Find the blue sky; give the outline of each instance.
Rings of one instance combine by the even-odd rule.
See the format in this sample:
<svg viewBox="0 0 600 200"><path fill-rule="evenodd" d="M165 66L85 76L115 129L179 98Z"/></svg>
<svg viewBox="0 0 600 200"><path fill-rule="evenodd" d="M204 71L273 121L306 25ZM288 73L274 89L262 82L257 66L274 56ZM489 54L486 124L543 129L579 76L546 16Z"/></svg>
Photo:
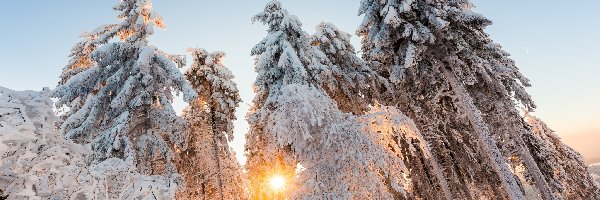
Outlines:
<svg viewBox="0 0 600 200"><path fill-rule="evenodd" d="M600 7L600 0L582 0L570 2L551 0L533 0L529 1L505 0L500 1L475 0L476 10L495 22L486 31L512 55L523 73L530 78L533 86L527 89L538 105L537 114L562 136L581 134L591 135L590 140L600 140L600 63L600 13L596 9ZM38 90L46 86L54 88L62 67L66 64L71 47L79 40L79 35L100 25L115 22L116 13L111 9L116 1L66 0L43 1L37 0L19 0L15 1L0 1L0 85L18 90L31 89ZM243 145L243 136L247 130L247 125L243 119L253 96L250 84L254 81L253 60L248 51L266 35L266 27L260 24L252 24L250 18L262 9L267 0L254 1L240 0L209 1L203 0L180 0L176 1L154 0L154 7L165 19L168 29L156 31L150 40L152 44L169 53L186 54L185 49L189 47L200 47L210 51L221 50L227 53L225 64L233 71L244 102L237 113L239 119L236 123L236 139L232 144L240 155ZM357 15L359 0L282 0L284 7L301 19L305 31L312 33L316 25L323 20L335 23L340 29L353 33L363 18ZM352 42L358 47L358 39L355 35ZM186 105L177 102L175 106L179 109Z"/></svg>

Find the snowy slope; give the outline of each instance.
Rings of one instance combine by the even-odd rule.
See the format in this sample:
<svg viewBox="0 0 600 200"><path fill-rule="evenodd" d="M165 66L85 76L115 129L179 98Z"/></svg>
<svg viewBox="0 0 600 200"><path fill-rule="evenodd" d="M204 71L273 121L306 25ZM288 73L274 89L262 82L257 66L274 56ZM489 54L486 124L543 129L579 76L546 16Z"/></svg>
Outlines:
<svg viewBox="0 0 600 200"><path fill-rule="evenodd" d="M130 160L108 159L102 162L89 165L84 160L90 153L90 147L77 144L61 136L58 132L55 125L59 120L52 111L53 103L50 99L50 90L46 88L42 92L32 91L14 91L0 86L0 190L11 199L129 199L151 197L162 199L172 199L174 195L174 187L164 177L142 175L135 170L135 165Z"/></svg>
<svg viewBox="0 0 600 200"><path fill-rule="evenodd" d="M73 198L84 192L90 181L83 159L84 155L88 153L86 148L64 139L57 133L54 123L58 121L52 110L53 103L49 98L50 90L46 88L40 92L32 91L14 91L0 86L0 172L0 189L12 199L63 198Z"/></svg>

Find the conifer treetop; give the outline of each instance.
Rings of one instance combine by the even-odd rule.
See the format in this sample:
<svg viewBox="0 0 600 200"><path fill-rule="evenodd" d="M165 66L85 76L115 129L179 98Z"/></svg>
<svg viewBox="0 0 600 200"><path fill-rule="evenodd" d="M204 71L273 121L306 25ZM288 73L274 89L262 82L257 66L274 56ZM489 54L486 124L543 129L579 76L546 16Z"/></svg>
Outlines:
<svg viewBox="0 0 600 200"><path fill-rule="evenodd" d="M207 99L200 99L207 102L211 108L211 112L215 112L216 117L224 122L227 122L227 126L225 130L219 130L227 132L230 142L233 138L233 122L236 118L235 113L236 109L241 101L237 87L237 85L233 80L235 77L231 71L222 63L225 56L225 52L219 51L209 53L205 50L200 48L189 48L188 51L192 54L193 64L185 73L186 79L190 81L191 86L195 89L198 94L202 94L204 90L207 90L209 95Z"/></svg>
<svg viewBox="0 0 600 200"><path fill-rule="evenodd" d="M331 72L328 68L328 61L325 54L310 44L310 35L302 30L300 21L296 16L288 14L287 10L283 9L278 1L275 0L268 3L265 7L264 11L257 14L251 20L258 21L269 26L268 35L251 49L251 55L255 56L255 62L257 77L254 86L257 94L254 101L262 101L264 97L268 100L263 102L268 104L281 86L292 84L308 84L317 88L321 87L321 82L331 76Z"/></svg>
<svg viewBox="0 0 600 200"><path fill-rule="evenodd" d="M120 0L118 4L113 7L114 11L121 11L117 18L121 22L102 25L91 31L85 32L81 34L82 40L72 47L69 61L63 69L60 79L59 84L63 84L71 77L96 64L90 57L91 53L99 46L108 42L113 38L118 36L123 41L127 40L131 42L136 41L140 38L146 38L154 33L154 26L164 30L167 27L160 15L152 10L152 4L151 0Z"/></svg>

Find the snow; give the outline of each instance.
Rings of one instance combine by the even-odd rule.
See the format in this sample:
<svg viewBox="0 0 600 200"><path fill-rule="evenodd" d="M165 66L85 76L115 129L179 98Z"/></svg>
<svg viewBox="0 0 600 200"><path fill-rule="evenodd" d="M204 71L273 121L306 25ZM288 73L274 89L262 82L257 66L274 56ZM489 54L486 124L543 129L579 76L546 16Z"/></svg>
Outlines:
<svg viewBox="0 0 600 200"><path fill-rule="evenodd" d="M13 91L9 89L0 87L0 169L3 173L0 177L0 189L7 195L12 198L45 199L76 199L84 197L87 199L114 198L121 196L138 197L149 197L155 195L161 199L169 199L174 193L176 184L160 176L145 176L136 172L134 161L130 159L125 161L117 158L112 158L99 163L88 166L85 160L92 153L89 145L80 145L61 137L54 124L61 121L54 114L52 110L53 103L50 99L51 92L47 88L39 92L33 91ZM112 190L104 190L108 187L113 188ZM164 185L172 185L165 189Z"/></svg>
<svg viewBox="0 0 600 200"><path fill-rule="evenodd" d="M51 108L53 103L50 99L50 90L46 88L40 92L32 91L13 91L9 89L0 87L0 169L3 173L0 177L0 189L13 198L26 198L35 199L55 197L60 198L65 198L80 191L88 189L90 178L85 172L84 155L88 154L89 150L83 146L75 144L62 138L55 129L55 123L59 120L53 113Z"/></svg>
<svg viewBox="0 0 600 200"><path fill-rule="evenodd" d="M597 186L600 187L600 163L594 163L596 164L591 164L589 167L589 171Z"/></svg>

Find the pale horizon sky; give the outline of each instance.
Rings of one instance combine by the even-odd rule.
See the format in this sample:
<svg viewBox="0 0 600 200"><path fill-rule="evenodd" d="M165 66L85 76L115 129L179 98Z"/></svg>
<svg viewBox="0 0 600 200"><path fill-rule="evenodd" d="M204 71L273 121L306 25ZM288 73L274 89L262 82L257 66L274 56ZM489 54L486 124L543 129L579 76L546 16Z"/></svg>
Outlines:
<svg viewBox="0 0 600 200"><path fill-rule="evenodd" d="M598 58L600 54L600 12L595 11L600 5L598 0L584 0L567 3L555 0L535 0L529 1L507 0L500 1L484 0L475 0L475 11L491 19L495 23L486 29L493 39L511 53L522 73L530 79L533 86L527 89L539 107L534 114L541 118L563 138L586 134L589 142L600 141L600 65ZM0 86L18 90L39 90L43 87L55 88L61 70L67 62L71 47L79 40L78 36L85 31L89 31L103 24L114 23L117 13L111 9L117 0L99 1L64 0L48 1L20 0L16 1L0 1L0 16L2 27L0 31ZM168 29L155 31L155 35L150 38L150 43L169 53L186 55L185 48L198 47L213 51L219 50L227 53L225 63L234 73L243 101L237 113L235 139L232 145L240 158L243 153L244 135L248 129L244 117L254 96L251 85L255 77L253 59L250 55L250 49L266 35L266 27L260 23L252 24L249 18L262 10L267 0L252 1L236 0L211 1L193 0L168 1L163 0L154 0L154 9L164 17ZM322 21L332 22L344 31L354 34L363 17L357 15L359 0L281 0L282 4L292 14L297 15L303 23L303 29L312 34L316 25ZM599 152L595 156L600 157L600 145L577 150L584 152ZM358 36L353 36L353 43L360 50ZM185 105L177 101L175 108L181 110ZM579 143L572 143L576 148Z"/></svg>

